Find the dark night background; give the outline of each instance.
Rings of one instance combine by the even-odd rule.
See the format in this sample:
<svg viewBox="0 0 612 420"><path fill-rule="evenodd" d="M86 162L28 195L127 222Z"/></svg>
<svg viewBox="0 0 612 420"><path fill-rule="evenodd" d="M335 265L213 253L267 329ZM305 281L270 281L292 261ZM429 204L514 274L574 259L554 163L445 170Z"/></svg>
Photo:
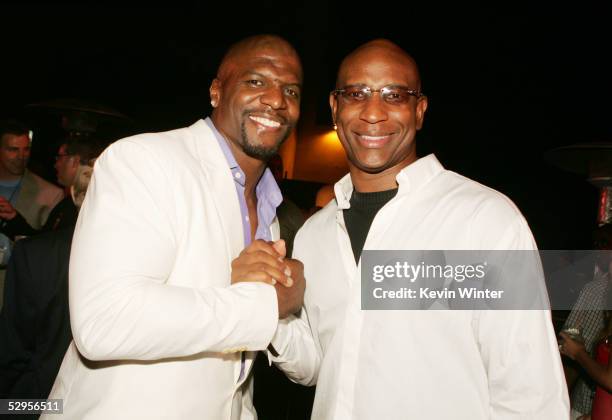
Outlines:
<svg viewBox="0 0 612 420"><path fill-rule="evenodd" d="M595 227L597 192L583 177L554 168L543 160L543 151L559 146L594 140L612 140L611 111L612 83L610 11L603 3L574 2L569 6L476 6L407 2L402 3L380 2L366 4L276 1L261 3L223 2L214 6L203 2L169 2L164 5L86 5L73 3L23 2L1 5L0 117L19 116L40 122L23 109L25 104L62 97L87 99L113 107L134 119L130 132L165 130L189 124L209 113L208 87L227 45L247 35L264 32L281 34L294 44L302 56L306 74L302 124L331 125L326 97L332 86L340 58L361 43L376 37L388 37L414 55L420 66L429 105L424 128L418 135L419 154L434 152L445 166L501 191L514 200L528 220L541 249L589 248L590 231ZM51 169L54 146L50 128L34 148L33 163Z"/></svg>

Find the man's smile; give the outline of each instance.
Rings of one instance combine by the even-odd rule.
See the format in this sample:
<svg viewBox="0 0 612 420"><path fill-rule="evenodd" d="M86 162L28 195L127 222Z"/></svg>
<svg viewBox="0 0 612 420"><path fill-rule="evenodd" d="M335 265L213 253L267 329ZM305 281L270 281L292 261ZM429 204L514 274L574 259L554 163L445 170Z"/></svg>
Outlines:
<svg viewBox="0 0 612 420"><path fill-rule="evenodd" d="M382 147L389 143L393 137L394 133L380 133L375 135L371 134L360 133L354 132L355 135L360 145L367 148L377 148Z"/></svg>
<svg viewBox="0 0 612 420"><path fill-rule="evenodd" d="M250 114L249 113L248 118L252 121L258 126L258 131L259 129L266 130L277 130L283 125L279 119L268 115L264 116L260 115Z"/></svg>

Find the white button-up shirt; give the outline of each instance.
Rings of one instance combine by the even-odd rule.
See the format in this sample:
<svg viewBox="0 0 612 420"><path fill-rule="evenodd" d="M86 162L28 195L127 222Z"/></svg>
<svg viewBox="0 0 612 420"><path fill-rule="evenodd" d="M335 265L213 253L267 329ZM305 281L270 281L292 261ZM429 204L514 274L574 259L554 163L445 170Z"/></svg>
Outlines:
<svg viewBox="0 0 612 420"><path fill-rule="evenodd" d="M335 185L336 199L309 220L295 238L294 257L304 262L306 282L305 308L300 317L280 323L272 343L280 355L273 360L296 382L317 387L312 419L431 419L447 420L512 419L553 420L569 418L569 405L562 367L549 311L444 311L440 310L404 311L361 311L360 265L356 266L341 211L348 208L352 189L350 177L346 176ZM399 194L382 208L373 220L364 248L372 250L528 250L536 248L531 232L519 211L508 198L497 192L443 168L431 154L406 167L398 176Z"/></svg>

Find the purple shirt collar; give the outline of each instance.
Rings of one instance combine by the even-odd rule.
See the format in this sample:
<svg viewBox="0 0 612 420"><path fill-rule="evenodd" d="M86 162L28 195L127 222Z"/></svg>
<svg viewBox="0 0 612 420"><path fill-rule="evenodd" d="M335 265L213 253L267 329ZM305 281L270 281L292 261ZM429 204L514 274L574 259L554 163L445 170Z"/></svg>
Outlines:
<svg viewBox="0 0 612 420"><path fill-rule="evenodd" d="M255 239L272 240L270 227L276 216L276 208L282 203L282 194L269 168L266 168L256 187L258 224ZM209 117L205 119L206 124L210 127L225 157L234 180L241 211L244 237L245 248L251 243L251 237L250 224L248 216L248 208L244 197L245 183L246 178L244 173L238 164L226 140L213 124L212 120Z"/></svg>

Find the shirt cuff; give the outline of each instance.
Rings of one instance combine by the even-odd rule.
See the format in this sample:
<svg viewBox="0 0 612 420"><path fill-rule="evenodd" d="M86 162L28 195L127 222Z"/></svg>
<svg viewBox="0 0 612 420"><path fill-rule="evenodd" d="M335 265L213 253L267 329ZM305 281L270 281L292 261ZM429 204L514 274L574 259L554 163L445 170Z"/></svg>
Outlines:
<svg viewBox="0 0 612 420"><path fill-rule="evenodd" d="M268 359L269 365L271 365L273 361L281 361L286 353L287 348L291 339L289 332L289 324L295 317L293 314L288 317L280 320L279 319L276 330L270 342L270 345L266 351ZM273 350L278 354L275 356L269 347L272 346Z"/></svg>

